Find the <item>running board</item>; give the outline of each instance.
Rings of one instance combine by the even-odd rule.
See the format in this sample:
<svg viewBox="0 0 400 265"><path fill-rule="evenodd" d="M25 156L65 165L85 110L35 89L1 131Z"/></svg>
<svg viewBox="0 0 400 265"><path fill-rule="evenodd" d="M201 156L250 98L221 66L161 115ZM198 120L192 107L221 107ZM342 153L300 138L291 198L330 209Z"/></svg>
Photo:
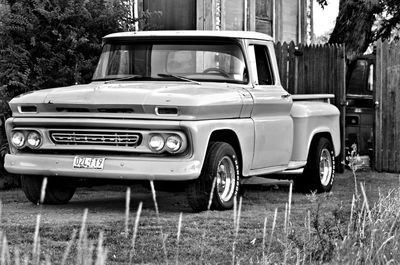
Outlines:
<svg viewBox="0 0 400 265"><path fill-rule="evenodd" d="M290 169L277 173L278 174L292 175L293 174L302 174L304 170L304 168L300 168L291 170Z"/></svg>
<svg viewBox="0 0 400 265"><path fill-rule="evenodd" d="M286 179L285 175L295 175L302 174L307 161L290 161L287 166L282 166L264 169L252 170L249 172L250 174L245 176L245 179L250 178L255 176L263 178L278 179Z"/></svg>
<svg viewBox="0 0 400 265"><path fill-rule="evenodd" d="M290 161L288 165L287 169L281 172L277 172L277 174L282 175L302 174L304 170L304 168L307 162L305 161Z"/></svg>

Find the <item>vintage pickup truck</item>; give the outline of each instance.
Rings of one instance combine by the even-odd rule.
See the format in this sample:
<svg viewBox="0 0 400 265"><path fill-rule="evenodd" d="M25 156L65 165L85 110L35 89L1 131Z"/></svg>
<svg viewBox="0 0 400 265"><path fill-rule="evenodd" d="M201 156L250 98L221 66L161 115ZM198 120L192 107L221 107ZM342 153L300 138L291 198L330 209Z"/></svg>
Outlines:
<svg viewBox="0 0 400 265"><path fill-rule="evenodd" d="M268 174L298 172L303 174L284 174L293 178L296 188L306 191L315 190L322 193L331 189L335 173L335 157L340 153L339 110L328 102L330 95L290 95L281 85L271 37L260 33L225 31L160 31L117 33L105 36L103 50L91 84L35 91L18 96L9 103L14 115L6 121L6 130L11 149L5 160L5 168L10 172L21 175L22 188L29 200L35 203L39 201L41 184L44 176L48 177L45 203L55 204L68 202L74 194L76 179L185 181L188 201L194 211L206 210L211 196L213 209L231 209L242 180L252 176L277 176Z"/></svg>

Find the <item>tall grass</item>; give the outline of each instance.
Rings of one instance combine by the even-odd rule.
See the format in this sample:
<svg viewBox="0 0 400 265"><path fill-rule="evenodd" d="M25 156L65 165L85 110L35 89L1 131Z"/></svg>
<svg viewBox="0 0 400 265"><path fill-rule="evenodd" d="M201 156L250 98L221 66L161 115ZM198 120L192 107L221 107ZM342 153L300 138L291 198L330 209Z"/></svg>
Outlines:
<svg viewBox="0 0 400 265"><path fill-rule="evenodd" d="M368 199L364 183L359 182L355 179L356 190L349 208L338 207L333 213L322 212L322 205L331 198L329 194L323 195L312 194L308 196L310 201L309 210L304 212L304 223L300 226L296 223L293 215L292 190L292 185L289 186L288 200L283 211L275 210L271 219L266 214L258 227L260 243L255 245L258 249L255 260L244 260L239 255L238 250L243 242L241 237L246 237L241 230L243 210L242 197L235 198L233 213L233 226L229 225L231 232L231 237L225 237L221 245L231 245L231 264L245 264L249 263L266 264L400 264L400 188L395 188L386 193L379 192L379 198L375 203L371 204ZM41 240L41 215L37 215L33 236L32 250L22 253L20 247L10 245L0 223L0 265L41 264L91 264L100 265L107 264L108 256L107 239L104 232L100 231L95 239L90 239L87 232L89 212L86 208L83 213L80 229L74 229L65 247L61 260L52 260L51 256L45 255ZM183 232L187 224L186 215L189 219L192 215L179 213L176 219L176 234L173 238L175 243L172 247L166 245L167 239L158 206L155 185L150 181L151 190L164 259L164 263L173 263L178 264L187 262L180 257L182 249L186 247L183 243L188 235ZM141 260L140 254L137 249L141 235L141 229L140 223L145 227L145 223L140 222L142 212L142 201L138 205L135 217L130 219L130 189L127 189L125 213L121 213L121 228L124 232L124 238L129 238L130 249L128 259L130 264ZM198 238L199 255L193 262L208 264L214 261L205 259L207 239L207 230L203 229ZM213 212L209 210L198 217L204 219L206 223L212 222L210 216ZM2 214L2 204L0 200L0 218ZM232 222L231 216L226 222ZM212 189L211 196L215 187L215 182Z"/></svg>
<svg viewBox="0 0 400 265"><path fill-rule="evenodd" d="M86 225L88 210L85 209L83 216L81 227L78 240L75 242L77 232L74 228L71 238L66 247L61 261L52 262L50 256L42 254L40 232L40 228L41 214L37 215L35 228L33 238L33 245L31 255L28 253L24 253L22 257L18 246L16 246L11 249L9 246L6 235L0 229L0 265L19 265L23 264L30 265L39 265L44 264L48 265L55 264L80 264L88 265L93 264L98 265L102 265L106 264L107 256L107 250L103 245L103 232L100 232L96 243L88 240ZM72 248L76 247L78 254L73 257L69 257ZM72 259L68 263L68 258ZM98 247L94 248L95 244Z"/></svg>

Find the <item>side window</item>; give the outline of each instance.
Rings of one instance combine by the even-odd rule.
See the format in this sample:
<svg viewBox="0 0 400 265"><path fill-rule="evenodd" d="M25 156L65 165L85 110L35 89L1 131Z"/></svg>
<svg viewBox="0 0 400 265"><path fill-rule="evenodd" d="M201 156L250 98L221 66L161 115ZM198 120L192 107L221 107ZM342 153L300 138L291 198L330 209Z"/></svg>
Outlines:
<svg viewBox="0 0 400 265"><path fill-rule="evenodd" d="M274 79L272 70L271 66L267 47L263 45L252 45L254 46L254 50L255 60L257 70L258 84L261 85L273 85L274 83Z"/></svg>

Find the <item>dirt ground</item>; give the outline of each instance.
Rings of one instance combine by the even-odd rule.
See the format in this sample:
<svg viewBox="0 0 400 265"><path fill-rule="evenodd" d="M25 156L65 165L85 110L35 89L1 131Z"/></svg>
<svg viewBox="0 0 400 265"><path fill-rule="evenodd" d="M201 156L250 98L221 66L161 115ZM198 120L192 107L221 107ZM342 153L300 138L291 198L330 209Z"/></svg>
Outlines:
<svg viewBox="0 0 400 265"><path fill-rule="evenodd" d="M126 187L120 186L101 186L90 188L79 188L70 202L65 205L52 205L38 206L29 202L21 190L0 191L0 199L2 203L2 217L1 222L2 226L31 224L38 214L42 215L42 223L63 225L71 223L80 222L83 212L87 207L89 211L88 218L88 223L99 224L106 222L121 221L125 213L125 207ZM278 207L284 205L287 201L289 181L279 181L256 178L245 186L244 205L255 207L268 205ZM365 171L357 173L357 181L365 183L367 193L372 201L378 194L379 190L384 191L397 186L400 182L400 176L395 174L388 174ZM169 215L175 215L181 212L191 214L191 209L187 204L184 192L157 192L157 199L160 212ZM335 202L351 201L354 188L353 177L349 170L342 174L337 174L332 192ZM154 210L154 205L151 192L140 185L131 187L131 209L135 209L139 202L143 201L143 209ZM294 193L293 200L294 205L299 204L295 198L304 198L304 194Z"/></svg>
<svg viewBox="0 0 400 265"><path fill-rule="evenodd" d="M40 206L34 205L28 201L21 190L0 191L0 199L2 203L2 213L0 227L5 233L10 245L22 245L28 248L32 241L37 214L41 214L41 227L40 234L43 239L43 249L49 249L49 254L55 260L59 259L63 252L71 234L73 228L79 228L84 210L88 209L88 225L95 239L100 231L105 231L106 240L105 244L110 250L109 259L111 264L124 264L129 247L125 246L129 242L122 236L124 229L126 187L116 186L107 186L91 188L79 188L69 204L56 206ZM220 253L218 249L225 248L220 243L222 237L231 238L231 224L233 211L203 213L193 213L187 203L185 194L177 192L157 192L157 199L160 212L161 224L169 236L170 253L174 253L174 242L179 214L183 213L182 245L187 246L182 250L181 257L184 262L191 262L193 257L200 255L195 245L201 237L202 231L208 231L207 239L210 245L205 250L208 259L214 262L218 262L228 255L228 251ZM253 184L244 186L243 204L238 246L245 259L251 259L258 256L261 248L254 249L261 241L263 222L266 216L271 223L275 209L278 209L278 218L282 219L285 206L288 200L289 182L285 181L275 182L265 182L261 179L256 179ZM137 263L157 263L162 262L162 253L160 249L156 218L151 192L141 186L132 186L130 207L131 213L131 224L139 202L143 202L143 207L138 242L138 258ZM322 210L328 213L341 206L349 208L354 191L354 178L349 170L342 174L337 174L332 192L326 195L319 195L322 201ZM400 182L399 175L366 171L357 173L357 184L364 183L367 195L372 205L377 198L379 193L384 194L392 189L397 188ZM292 201L292 222L297 222L302 226L306 212L312 207L309 196L299 193L294 193ZM230 251L230 243L225 247Z"/></svg>

